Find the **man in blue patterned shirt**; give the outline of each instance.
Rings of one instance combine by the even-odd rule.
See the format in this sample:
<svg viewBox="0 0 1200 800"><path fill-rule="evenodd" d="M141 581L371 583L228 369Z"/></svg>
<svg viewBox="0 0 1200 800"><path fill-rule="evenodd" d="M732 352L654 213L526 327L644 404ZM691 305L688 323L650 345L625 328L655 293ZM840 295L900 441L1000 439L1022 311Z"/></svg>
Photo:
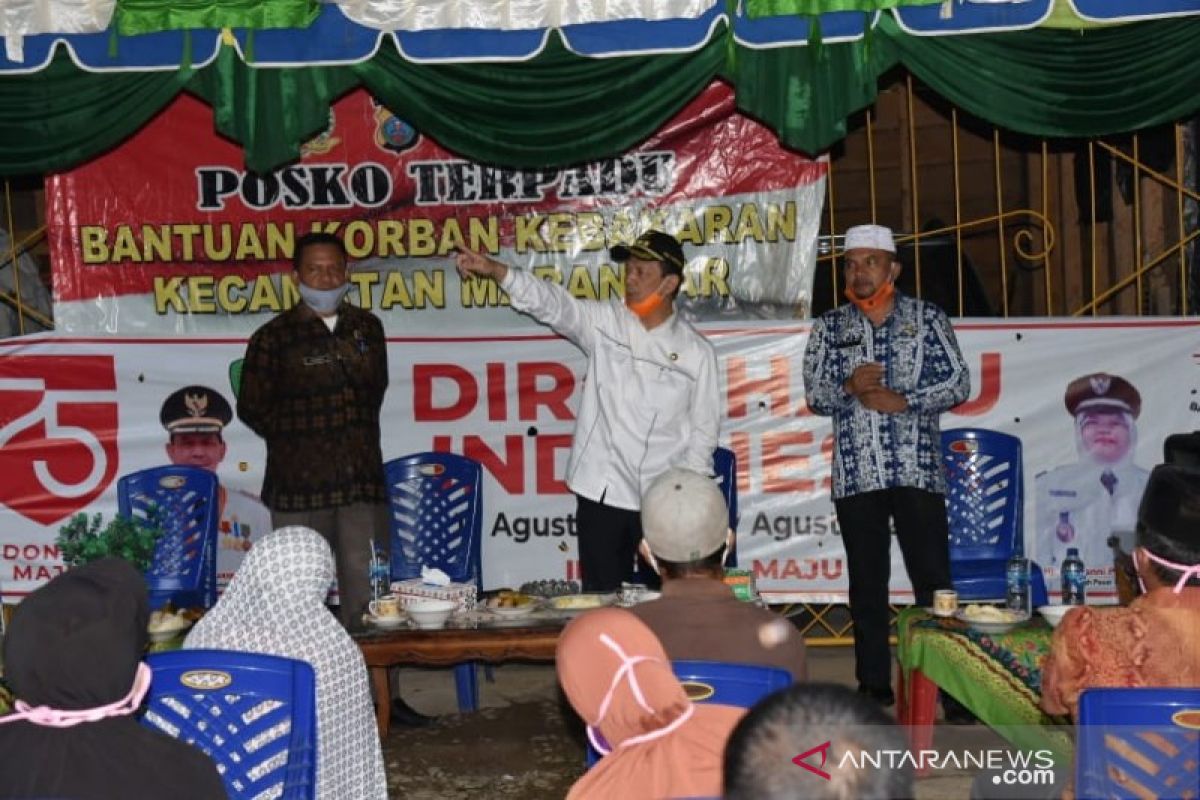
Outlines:
<svg viewBox="0 0 1200 800"><path fill-rule="evenodd" d="M816 414L832 417L834 430L833 497L847 559L850 608L855 634L856 675L860 691L888 706L895 701L890 684L891 660L888 645L888 598L890 533L893 523L917 604L929 606L934 590L951 587L946 516L938 418L941 413L964 401L970 392L969 374L947 316L936 306L896 292L893 285L901 269L891 230L883 226L864 225L848 229L844 245L846 295L850 302L824 314L814 324L804 356L804 381L808 405Z"/></svg>

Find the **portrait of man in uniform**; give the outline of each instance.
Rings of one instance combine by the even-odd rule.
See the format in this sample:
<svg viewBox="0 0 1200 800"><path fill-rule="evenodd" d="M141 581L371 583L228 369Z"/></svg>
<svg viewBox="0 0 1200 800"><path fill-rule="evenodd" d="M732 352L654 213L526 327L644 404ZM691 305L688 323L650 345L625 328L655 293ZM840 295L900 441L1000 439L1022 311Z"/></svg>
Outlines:
<svg viewBox="0 0 1200 800"><path fill-rule="evenodd" d="M1113 554L1107 540L1115 533L1125 544L1126 549L1131 547L1139 502L1149 476L1149 471L1133 463L1137 442L1136 421L1141 412L1142 398L1134 385L1120 376L1099 372L1078 377L1069 383L1063 401L1074 422L1074 438L1079 460L1042 473L1035 477L1038 560L1042 563L1048 579L1057 577L1068 548L1077 548L1089 575L1089 589L1111 590L1113 586ZM1048 589L1057 590L1057 580L1051 580ZM1092 571L1106 569L1103 575Z"/></svg>
<svg viewBox="0 0 1200 800"><path fill-rule="evenodd" d="M160 422L169 434L165 453L172 464L198 467L216 473L227 452L223 431L233 418L232 406L219 391L200 385L190 385L172 392L163 402L160 412ZM223 590L254 541L271 530L270 512L256 495L221 485L219 491L219 510L220 514L217 559L217 578L219 590Z"/></svg>

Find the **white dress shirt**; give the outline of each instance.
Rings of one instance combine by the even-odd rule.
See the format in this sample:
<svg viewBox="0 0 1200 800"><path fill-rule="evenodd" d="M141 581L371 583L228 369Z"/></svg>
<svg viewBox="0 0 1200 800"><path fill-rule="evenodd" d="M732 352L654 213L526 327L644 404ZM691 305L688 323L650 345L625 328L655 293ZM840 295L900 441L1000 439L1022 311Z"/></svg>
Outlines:
<svg viewBox="0 0 1200 800"><path fill-rule="evenodd" d="M546 324L581 348L589 358L566 479L567 486L576 494L620 509L639 510L641 495L653 479L673 466L711 476L720 422L720 399L714 346L676 313L650 331L620 300L580 301L556 284L538 278L524 271L510 268L501 286L510 296L512 306Z"/></svg>

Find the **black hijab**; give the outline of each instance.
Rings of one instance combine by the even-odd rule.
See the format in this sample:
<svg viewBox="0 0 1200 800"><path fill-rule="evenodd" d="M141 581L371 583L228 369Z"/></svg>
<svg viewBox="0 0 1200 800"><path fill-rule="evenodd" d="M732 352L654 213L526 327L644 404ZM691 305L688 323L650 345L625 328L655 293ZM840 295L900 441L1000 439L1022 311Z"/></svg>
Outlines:
<svg viewBox="0 0 1200 800"><path fill-rule="evenodd" d="M4 671L16 698L30 705L66 710L87 709L116 702L129 694L147 642L148 601L142 576L123 559L107 558L63 573L27 597L16 609L4 642ZM57 800L108 800L169 797L173 800L226 798L224 787L213 763L199 750L139 724L132 714L83 723L67 728L46 727L23 720L0 725L0 798L53 798Z"/></svg>

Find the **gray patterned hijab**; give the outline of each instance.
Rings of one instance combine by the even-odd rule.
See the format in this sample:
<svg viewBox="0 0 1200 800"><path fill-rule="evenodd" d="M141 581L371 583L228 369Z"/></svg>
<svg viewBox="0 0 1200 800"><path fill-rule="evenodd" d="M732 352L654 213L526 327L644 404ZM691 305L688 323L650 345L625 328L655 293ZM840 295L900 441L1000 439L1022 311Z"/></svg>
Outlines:
<svg viewBox="0 0 1200 800"><path fill-rule="evenodd" d="M294 658L311 663L316 671L318 728L317 797L323 800L387 800L386 775L373 711L366 668L360 651L323 602L335 573L333 554L322 536L309 528L296 526L278 529L254 545L215 607L195 627L185 640L184 648L211 648L257 652Z"/></svg>

